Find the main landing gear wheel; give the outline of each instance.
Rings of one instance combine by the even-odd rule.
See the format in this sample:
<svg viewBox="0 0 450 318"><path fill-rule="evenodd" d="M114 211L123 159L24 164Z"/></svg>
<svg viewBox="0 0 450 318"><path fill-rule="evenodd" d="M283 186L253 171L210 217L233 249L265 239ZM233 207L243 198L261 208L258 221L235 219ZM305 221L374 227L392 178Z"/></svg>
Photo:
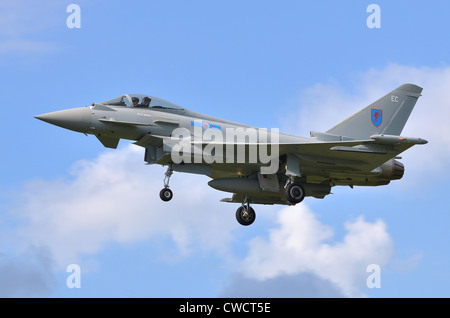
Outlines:
<svg viewBox="0 0 450 318"><path fill-rule="evenodd" d="M299 203L304 199L305 195L305 191L303 187L300 184L296 183L290 183L286 186L285 191L285 196L288 202L295 204Z"/></svg>
<svg viewBox="0 0 450 318"><path fill-rule="evenodd" d="M173 193L169 188L165 188L160 191L160 198L164 201L170 201L173 197Z"/></svg>
<svg viewBox="0 0 450 318"><path fill-rule="evenodd" d="M244 226L246 226L251 225L254 221L256 217L256 213L255 213L254 209L247 205L242 205L244 206L239 207L236 212L236 218L239 223Z"/></svg>

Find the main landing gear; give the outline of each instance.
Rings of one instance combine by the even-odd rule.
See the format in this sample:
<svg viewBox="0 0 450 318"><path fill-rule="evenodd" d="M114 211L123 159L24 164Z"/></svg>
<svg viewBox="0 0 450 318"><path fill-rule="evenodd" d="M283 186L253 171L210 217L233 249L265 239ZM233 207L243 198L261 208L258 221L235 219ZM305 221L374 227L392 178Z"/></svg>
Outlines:
<svg viewBox="0 0 450 318"><path fill-rule="evenodd" d="M250 202L246 196L241 206L237 209L236 214L236 218L238 222L242 225L246 226L251 225L255 221L256 215L255 210L250 206ZM305 195L305 191L302 185L298 183L293 182L289 182L285 188L285 195L286 199L289 203L294 204L300 203L304 199Z"/></svg>
<svg viewBox="0 0 450 318"><path fill-rule="evenodd" d="M285 196L287 201L293 204L295 204L299 203L304 200L305 195L305 191L302 185L298 183L291 182L286 185L285 190Z"/></svg>
<svg viewBox="0 0 450 318"><path fill-rule="evenodd" d="M246 226L250 225L254 222L256 218L256 214L254 209L250 205L250 198L245 197L243 201L241 206L236 210L236 219L241 225ZM294 204L300 203L304 199L305 195L305 191L303 187L300 183L293 182L291 177L287 182L284 193L286 199L289 203ZM164 188L160 192L160 196L161 200L166 201L170 201L173 197L173 192L169 188L169 182L173 172L172 164L169 164L164 179Z"/></svg>
<svg viewBox="0 0 450 318"><path fill-rule="evenodd" d="M160 196L161 200L166 201L166 202L171 200L173 197L173 193L169 188L169 184L170 178L173 173L172 164L169 164L168 168L165 174L164 183L164 187L160 192Z"/></svg>
<svg viewBox="0 0 450 318"><path fill-rule="evenodd" d="M304 199L305 195L305 191L302 185L295 182L295 179L301 177L299 166L300 166L299 157L294 154L287 154L286 159L286 163L285 167L287 179L285 187L285 198L289 203L294 204L300 203Z"/></svg>

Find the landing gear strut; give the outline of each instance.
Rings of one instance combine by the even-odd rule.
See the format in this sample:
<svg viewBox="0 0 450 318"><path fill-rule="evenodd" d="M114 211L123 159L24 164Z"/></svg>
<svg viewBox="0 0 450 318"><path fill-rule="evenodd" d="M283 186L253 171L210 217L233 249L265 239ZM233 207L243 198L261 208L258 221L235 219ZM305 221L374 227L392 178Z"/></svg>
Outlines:
<svg viewBox="0 0 450 318"><path fill-rule="evenodd" d="M169 188L169 184L170 178L173 173L172 163L171 165L170 163L167 170L165 173L164 183L164 187L160 192L160 196L161 200L166 201L166 202L171 200L173 197L173 193Z"/></svg>
<svg viewBox="0 0 450 318"><path fill-rule="evenodd" d="M250 207L250 203L248 202L247 198L245 198L243 204L242 202L242 206L237 209L236 214L236 218L238 222L239 223L244 226L246 226L251 225L254 221L256 217L256 213L252 207Z"/></svg>
<svg viewBox="0 0 450 318"><path fill-rule="evenodd" d="M301 184L295 182L295 179L301 177L301 173L299 168L300 164L299 157L294 154L287 154L286 161L286 173L285 173L288 178L287 182L285 186L285 198L289 203L294 204L300 203L304 199L305 195L305 190Z"/></svg>

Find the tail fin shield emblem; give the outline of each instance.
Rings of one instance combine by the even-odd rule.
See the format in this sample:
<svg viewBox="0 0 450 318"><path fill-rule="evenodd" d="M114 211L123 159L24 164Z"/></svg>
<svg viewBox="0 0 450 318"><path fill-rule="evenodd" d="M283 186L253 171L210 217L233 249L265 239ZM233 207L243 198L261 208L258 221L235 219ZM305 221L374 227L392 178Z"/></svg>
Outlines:
<svg viewBox="0 0 450 318"><path fill-rule="evenodd" d="M383 117L383 110L377 109L371 109L371 118L372 122L375 127L379 127L381 125Z"/></svg>

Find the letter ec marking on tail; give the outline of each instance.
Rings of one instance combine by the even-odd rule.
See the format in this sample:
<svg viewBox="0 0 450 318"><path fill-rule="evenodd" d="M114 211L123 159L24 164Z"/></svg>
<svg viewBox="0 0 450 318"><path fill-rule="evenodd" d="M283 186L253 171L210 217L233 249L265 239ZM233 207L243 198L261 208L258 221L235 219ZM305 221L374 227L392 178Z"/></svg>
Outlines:
<svg viewBox="0 0 450 318"><path fill-rule="evenodd" d="M381 125L382 121L383 114L383 110L377 109L371 109L371 118L372 122L375 127L379 127Z"/></svg>

